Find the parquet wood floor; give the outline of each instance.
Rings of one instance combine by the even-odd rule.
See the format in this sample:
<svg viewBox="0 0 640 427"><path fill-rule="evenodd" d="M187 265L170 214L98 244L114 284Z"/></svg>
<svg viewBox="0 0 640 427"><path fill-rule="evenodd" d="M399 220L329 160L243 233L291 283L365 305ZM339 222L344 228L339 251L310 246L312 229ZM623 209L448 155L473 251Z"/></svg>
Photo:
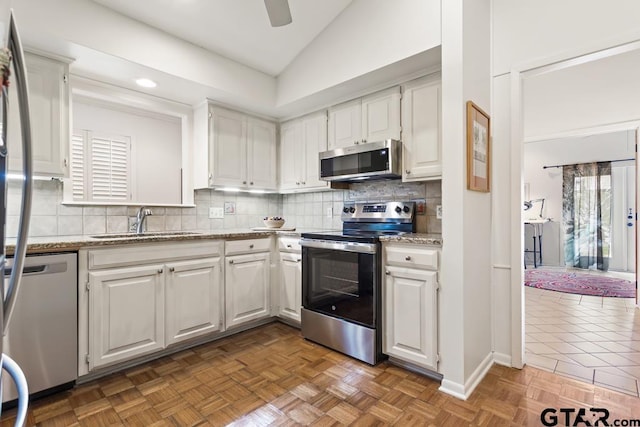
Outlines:
<svg viewBox="0 0 640 427"><path fill-rule="evenodd" d="M387 425L410 426L459 426L463 425L494 426L541 425L540 414L545 407L582 408L601 407L610 410L610 419L640 418L640 399L530 367L520 370L494 366L469 399L462 401L439 392L439 383L384 362L373 367L304 340L297 329L278 323L274 323L185 351L78 386L73 390L32 402L29 411L28 425L47 426L223 426L303 425L324 426L378 426ZM15 410L3 413L0 427L12 426Z"/></svg>

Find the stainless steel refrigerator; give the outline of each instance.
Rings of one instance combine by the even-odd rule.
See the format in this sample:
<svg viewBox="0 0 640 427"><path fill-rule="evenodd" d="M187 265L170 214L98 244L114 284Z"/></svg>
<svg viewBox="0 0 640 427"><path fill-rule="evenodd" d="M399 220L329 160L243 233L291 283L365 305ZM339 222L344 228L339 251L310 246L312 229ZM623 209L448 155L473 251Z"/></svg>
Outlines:
<svg viewBox="0 0 640 427"><path fill-rule="evenodd" d="M18 110L20 117L20 133L22 141L22 162L23 172L20 218L14 254L13 268L7 282L0 280L0 295L4 297L0 309L0 330L5 334L13 313L17 296L19 292L27 246L27 237L31 210L32 182L33 173L32 168L31 127L29 110L27 77L23 51L13 12L0 4L0 28L4 28L2 34L6 50L0 51L0 76L2 76L1 111L0 168L0 224L0 278L4 278L6 252L5 247L6 229L8 157L12 155L7 149L7 110ZM19 392L18 413L15 425L24 425L28 400L28 393L26 381L18 365L5 354L0 340L1 365L0 376L10 374L15 381ZM18 105L9 105L8 98L9 90L17 91ZM2 392L2 384L0 380L0 396ZM16 146L17 142L11 141L12 146Z"/></svg>

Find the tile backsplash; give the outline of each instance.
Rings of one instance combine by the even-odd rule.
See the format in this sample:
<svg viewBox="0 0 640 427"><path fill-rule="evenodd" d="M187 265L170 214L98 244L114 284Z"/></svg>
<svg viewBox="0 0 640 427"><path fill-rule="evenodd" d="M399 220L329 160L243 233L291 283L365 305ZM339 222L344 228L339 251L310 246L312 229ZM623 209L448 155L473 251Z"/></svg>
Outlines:
<svg viewBox="0 0 640 427"><path fill-rule="evenodd" d="M441 181L421 183L403 183L396 181L379 181L377 182L352 184L349 190L335 190L298 194L260 194L223 192L206 189L195 191L195 207L151 207L153 215L147 218L146 228L151 231L207 230L249 228L263 225L262 220L263 216L282 216L287 221L285 225L301 228L338 229L342 226L340 215L344 201L421 200L426 200L426 215L417 216L417 228L419 232L441 233L441 220L436 219L436 205L441 204ZM62 204L62 184L58 181L34 181L31 223L29 236L49 236L84 235L128 232L130 219L136 215L140 206L71 206ZM17 233L20 198L20 183L10 182L8 186L7 203L7 237L15 237ZM235 214L225 214L223 219L209 219L209 207L224 208L226 201L235 205Z"/></svg>

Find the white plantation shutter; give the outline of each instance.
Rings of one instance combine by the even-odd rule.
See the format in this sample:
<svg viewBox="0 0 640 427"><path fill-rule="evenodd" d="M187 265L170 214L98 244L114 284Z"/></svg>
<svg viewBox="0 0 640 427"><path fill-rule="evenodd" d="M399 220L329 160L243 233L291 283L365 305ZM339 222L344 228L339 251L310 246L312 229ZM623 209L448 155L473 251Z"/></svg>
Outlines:
<svg viewBox="0 0 640 427"><path fill-rule="evenodd" d="M131 201L130 180L130 166L131 138L126 136L100 134L87 131L82 132L75 132L72 141L72 175L74 195L76 201L76 187L78 196L87 201ZM82 135L82 147L77 149L78 156L83 158L84 169L77 168L82 177L73 174L73 157L76 135Z"/></svg>
<svg viewBox="0 0 640 427"><path fill-rule="evenodd" d="M86 180L85 149L87 138L87 133L83 131L81 132L74 132L71 139L71 169L70 171L72 183L72 196L74 201L76 200L80 201L85 199Z"/></svg>

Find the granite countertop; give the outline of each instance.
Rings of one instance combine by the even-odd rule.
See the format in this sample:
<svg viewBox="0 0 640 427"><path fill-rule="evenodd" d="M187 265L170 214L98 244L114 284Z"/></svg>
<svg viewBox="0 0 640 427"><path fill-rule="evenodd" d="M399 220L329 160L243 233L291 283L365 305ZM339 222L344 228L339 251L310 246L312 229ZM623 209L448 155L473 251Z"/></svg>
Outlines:
<svg viewBox="0 0 640 427"><path fill-rule="evenodd" d="M161 232L151 232L147 234L137 235L133 233L111 234L103 234L98 237L87 235L36 237L28 237L27 252L31 254L53 252L73 252L86 247L97 247L158 242L209 240L234 240L269 237L273 234L299 237L302 231L280 231L276 229L272 231L255 231L248 229L221 229L221 230ZM6 249L8 255L14 254L16 238L7 240Z"/></svg>
<svg viewBox="0 0 640 427"><path fill-rule="evenodd" d="M268 237L275 234L281 236L300 237L301 233L319 231L319 229L305 228L293 230L279 231L275 229L271 231L255 231L247 229L234 229L197 231L155 232L139 235L131 233L124 234L104 234L96 236L86 235L38 237L30 237L28 241L27 252L31 254L53 252L73 252L86 247L97 247L158 242L209 240L235 240ZM437 234L410 233L399 236L384 236L379 239L384 242L395 242L432 245L442 246L442 236ZM14 254L16 239L8 239L6 249L8 255Z"/></svg>
<svg viewBox="0 0 640 427"><path fill-rule="evenodd" d="M383 242L405 243L420 244L439 246L442 246L443 241L441 234L413 233L408 233L400 235L392 236L381 236L380 239Z"/></svg>

